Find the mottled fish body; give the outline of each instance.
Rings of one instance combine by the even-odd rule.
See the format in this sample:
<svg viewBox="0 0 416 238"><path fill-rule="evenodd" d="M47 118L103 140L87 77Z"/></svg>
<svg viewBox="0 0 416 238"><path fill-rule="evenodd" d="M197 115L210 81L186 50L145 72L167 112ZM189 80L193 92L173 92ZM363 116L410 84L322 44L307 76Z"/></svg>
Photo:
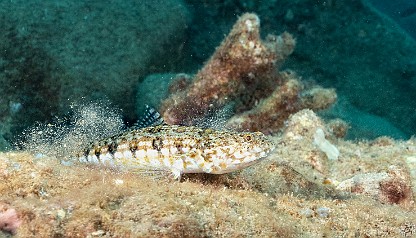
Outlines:
<svg viewBox="0 0 416 238"><path fill-rule="evenodd" d="M131 130L94 143L77 156L79 161L85 163L99 164L126 169L132 168L155 170L162 170L171 171L175 178L179 178L182 173L202 173L221 174L230 172L241 169L258 162L265 157L274 149L274 145L265 135L260 132L242 132L220 131L212 129L207 129L190 126L169 125L164 124L160 125Z"/></svg>

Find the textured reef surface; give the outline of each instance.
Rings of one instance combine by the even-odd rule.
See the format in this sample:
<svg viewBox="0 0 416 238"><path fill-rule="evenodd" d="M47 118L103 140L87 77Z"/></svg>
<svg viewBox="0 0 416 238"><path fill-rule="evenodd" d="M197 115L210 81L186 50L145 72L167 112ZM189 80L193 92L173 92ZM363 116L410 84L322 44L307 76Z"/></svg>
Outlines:
<svg viewBox="0 0 416 238"><path fill-rule="evenodd" d="M121 172L101 167L87 166L83 164L69 166L61 164L58 158L47 156L34 156L24 152L0 153L0 228L3 232L16 234L21 237L152 237L156 236L169 237L320 237L413 237L416 233L416 216L414 199L416 176L416 140L397 142L385 137L369 142L354 143L335 138L326 124L310 110L303 110L291 116L281 136L269 137L277 143L275 151L263 161L246 169L229 174L219 175L194 174L184 175L180 182L168 178L149 176L127 171ZM317 130L325 130L325 140L339 149L339 157L331 160L327 158L328 151L317 142Z"/></svg>

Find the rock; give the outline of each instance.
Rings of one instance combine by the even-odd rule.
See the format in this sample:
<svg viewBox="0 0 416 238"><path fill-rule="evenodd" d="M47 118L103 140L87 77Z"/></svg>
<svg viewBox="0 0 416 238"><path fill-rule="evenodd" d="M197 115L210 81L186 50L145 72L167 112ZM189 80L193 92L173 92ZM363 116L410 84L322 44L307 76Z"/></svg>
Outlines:
<svg viewBox="0 0 416 238"><path fill-rule="evenodd" d="M387 172L373 173L359 174L349 179L342 181L337 187L337 189L363 195L369 196L383 203L396 204L409 208L414 204L410 177L406 170L399 168L395 166L391 166Z"/></svg>
<svg viewBox="0 0 416 238"><path fill-rule="evenodd" d="M283 135L284 139L288 141L306 140L310 143L313 144L315 134L317 129L321 128L325 128L325 124L313 111L308 109L304 109L290 116L286 123L286 127L284 128Z"/></svg>
<svg viewBox="0 0 416 238"><path fill-rule="evenodd" d="M19 1L0 1L0 15L3 23L2 34L0 38L0 76L1 90L0 123L10 125L11 129L5 132L7 139L33 122L49 120L53 115L60 114L67 110L71 102L76 101L86 102L107 98L115 105L123 110L126 117L130 118L135 117L135 88L140 78L151 72L180 60L180 50L185 38L185 31L190 19L190 14L182 1L178 0L137 2L117 0L113 1L94 1L82 2L64 1L58 2L50 0L38 2L17 0ZM7 106L12 102L21 104L22 109L13 115L13 111Z"/></svg>
<svg viewBox="0 0 416 238"><path fill-rule="evenodd" d="M368 133L358 133L353 136L361 137L369 135L370 139L385 133L395 138L407 138L415 133L416 123L416 118L414 94L416 90L416 64L414 58L416 51L416 42L393 22L382 15L365 1L322 1L313 5L307 0L292 1L288 0L280 1L262 1L258 4L243 4L239 1L229 1L225 4L209 3L202 6L194 4L195 11L198 17L190 28L193 37L190 41L193 46L192 56L193 62L204 62L235 20L234 14L238 15L245 11L255 12L261 16L262 22L262 31L271 32L276 29L282 29L293 34L296 40L296 47L294 53L285 61L284 68L289 68L305 79L312 79L322 86L335 88L338 96L347 98L354 107L363 112L373 116L377 116L390 124L368 127ZM406 9L406 15L414 19L415 15L412 7ZM410 1L399 0L409 5L416 5ZM390 2L396 9L400 6L395 2ZM366 126L376 125L376 123L367 122ZM336 118L346 114L337 114ZM228 12L225 16L220 12ZM384 125L390 126L383 130ZM351 112L351 117L356 116ZM346 110L347 115L351 111Z"/></svg>

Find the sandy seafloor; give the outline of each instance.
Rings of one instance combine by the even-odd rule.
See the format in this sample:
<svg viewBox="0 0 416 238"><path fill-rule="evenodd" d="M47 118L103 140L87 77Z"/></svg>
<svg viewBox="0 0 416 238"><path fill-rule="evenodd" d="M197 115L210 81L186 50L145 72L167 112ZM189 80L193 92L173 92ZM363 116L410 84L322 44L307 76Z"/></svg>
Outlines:
<svg viewBox="0 0 416 238"><path fill-rule="evenodd" d="M0 237L13 236L5 230L13 230L17 237L414 237L416 233L416 213L413 199L416 179L415 174L416 140L396 141L385 137L365 142L355 142L327 137L340 151L339 160L330 160L313 142L314 132L321 122L311 111L305 110L293 116L282 134L270 138L277 143L277 148L263 161L241 171L223 175L196 174L183 176L180 183L163 174L149 176L134 172L113 170L108 168L88 166L83 164L63 165L58 157L33 155L24 151L13 151L0 154L0 224L3 230ZM356 175L362 179L355 179L362 182L343 191L335 188L341 182ZM8 218L10 224L1 223ZM391 185L383 188L382 183ZM390 176L390 180L382 174Z"/></svg>

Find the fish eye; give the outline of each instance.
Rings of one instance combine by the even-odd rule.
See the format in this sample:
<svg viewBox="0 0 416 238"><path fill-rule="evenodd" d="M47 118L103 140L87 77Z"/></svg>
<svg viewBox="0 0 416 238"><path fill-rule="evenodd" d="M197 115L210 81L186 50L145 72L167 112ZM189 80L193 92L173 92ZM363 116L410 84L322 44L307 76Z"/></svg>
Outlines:
<svg viewBox="0 0 416 238"><path fill-rule="evenodd" d="M252 139L251 135L245 135L244 138L247 142L251 141Z"/></svg>

